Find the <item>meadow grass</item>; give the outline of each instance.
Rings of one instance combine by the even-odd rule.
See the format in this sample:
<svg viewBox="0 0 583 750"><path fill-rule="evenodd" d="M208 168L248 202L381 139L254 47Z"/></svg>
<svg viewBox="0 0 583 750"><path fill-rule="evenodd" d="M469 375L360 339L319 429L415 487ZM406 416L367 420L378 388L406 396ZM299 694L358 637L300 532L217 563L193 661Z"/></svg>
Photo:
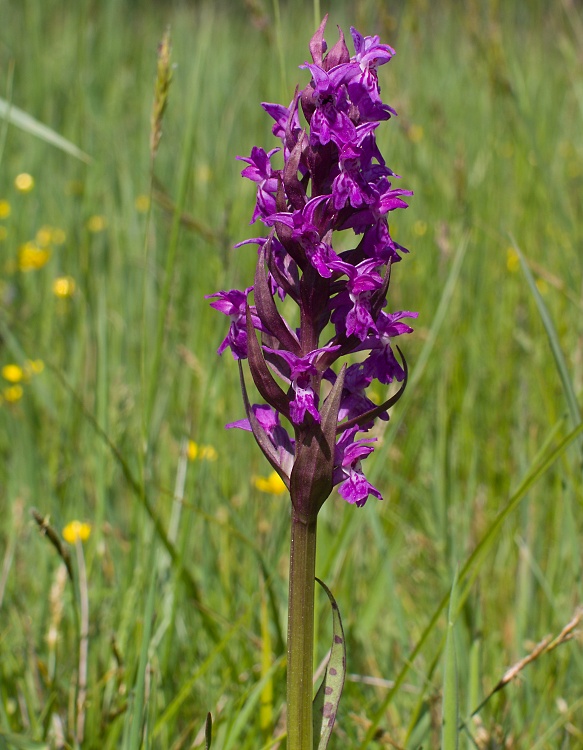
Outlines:
<svg viewBox="0 0 583 750"><path fill-rule="evenodd" d="M286 495L259 492L252 479L270 471L249 435L223 426L243 416L236 364L214 354L227 329L203 295L252 283L255 253L232 245L250 236L254 191L233 157L276 145L260 101L290 102L314 27L312 5L281 4L279 27L271 5L78 1L65 11L57 1L12 3L0 0L0 95L80 147L92 160L88 165L21 130L0 122L0 299L0 366L19 365L22 383L3 378L0 411L0 748L74 747L80 737L77 703L83 582L78 563L81 550L86 567L88 606L87 694L83 748L179 748L203 745L206 711L212 712L216 748L268 748L283 731L289 512ZM328 39L337 23L380 35L398 54L381 74L383 96L400 114L380 129L380 148L414 196L390 226L412 253L393 269L390 308L420 310L416 331L403 344L411 380L366 470L386 498L356 510L334 495L320 513L317 572L334 593L345 623L349 675L330 748L440 747L443 687L449 720L459 710L461 748L583 748L582 654L580 638L543 653L469 718L510 667L528 654L546 634L558 635L581 605L581 438L577 436L583 375L582 191L583 183L583 20L573 3L536 3L394 4L365 0L332 4ZM169 23L175 66L152 189L148 145L157 45ZM91 523L90 538L68 548L74 581L67 581L58 552L42 532L42 518L59 534L73 518ZM19 248L47 225L49 258L41 267L24 272ZM330 639L329 604L318 593L317 661L324 658ZM31 192L18 192L13 180L24 172L35 178ZM71 282L55 295L55 280L69 277ZM446 606L456 576L454 605Z"/></svg>

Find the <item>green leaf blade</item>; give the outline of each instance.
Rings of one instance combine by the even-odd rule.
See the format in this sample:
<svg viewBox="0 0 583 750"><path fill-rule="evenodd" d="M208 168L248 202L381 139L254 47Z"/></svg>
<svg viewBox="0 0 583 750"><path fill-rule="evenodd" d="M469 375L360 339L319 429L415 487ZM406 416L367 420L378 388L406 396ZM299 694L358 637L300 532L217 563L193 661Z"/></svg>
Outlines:
<svg viewBox="0 0 583 750"><path fill-rule="evenodd" d="M450 595L445 652L445 665L443 689L442 724L442 740L441 744L442 750L458 750L459 699L458 691L457 666L454 625L457 607L457 587L458 575L456 571Z"/></svg>
<svg viewBox="0 0 583 750"><path fill-rule="evenodd" d="M535 302L548 338L557 370L559 374L573 427L577 427L582 421L581 412L573 384L560 343L558 334L548 309L538 288L532 272L524 255L513 239L514 249L520 260L522 270L526 279Z"/></svg>
<svg viewBox="0 0 583 750"><path fill-rule="evenodd" d="M74 144L59 134L55 131L37 120L22 110L0 97L0 118L4 119L11 124L57 148L87 164L91 163L92 158Z"/></svg>
<svg viewBox="0 0 583 750"><path fill-rule="evenodd" d="M330 655L324 676L313 702L314 750L325 750L331 737L345 680L346 670L346 649L344 633L341 619L337 604L331 592L320 579L316 578L328 596L331 604L333 619L333 639Z"/></svg>

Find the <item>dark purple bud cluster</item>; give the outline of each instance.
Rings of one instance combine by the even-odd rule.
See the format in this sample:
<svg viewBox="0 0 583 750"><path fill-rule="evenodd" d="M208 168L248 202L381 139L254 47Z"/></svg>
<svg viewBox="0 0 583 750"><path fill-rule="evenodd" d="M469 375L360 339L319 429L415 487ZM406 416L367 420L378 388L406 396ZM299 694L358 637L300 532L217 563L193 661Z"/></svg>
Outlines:
<svg viewBox="0 0 583 750"><path fill-rule="evenodd" d="M376 144L375 131L381 121L389 119L395 111L381 101L376 68L389 61L395 52L376 37L364 37L351 27L355 55L351 58L341 29L338 42L328 52L324 36L326 17L309 44L313 63L303 64L313 78L303 91L297 91L289 107L264 102L263 107L274 120L273 133L282 141L282 149L253 148L242 175L257 184L257 200L251 223L259 218L270 230L268 237L245 241L259 246L254 285L246 289L217 292L211 305L231 318L231 327L218 352L222 353L228 346L239 363L247 419L229 425L251 430L265 455L287 485L296 511L305 518L313 518L336 484L345 500L362 507L370 494L382 497L362 473L361 460L373 451L374 438L357 438L371 429L376 418L388 419L387 409L399 398L406 381L406 363L396 359L391 342L396 336L413 331L402 319L418 317L416 312L385 312L391 267L405 250L390 237L387 216L390 211L407 206L402 197L412 192L392 187L391 180L397 177L387 165ZM404 383L398 394L377 406L365 394L374 378L384 385L396 380ZM247 358L255 385L267 404L250 406L240 361ZM276 299L292 299L299 309L299 327L290 325L280 312ZM342 251L334 250L333 233L352 230L354 248ZM335 363L353 353L362 353L354 363L333 370ZM272 158L283 150L283 169L273 167ZM293 439L280 423L281 415L294 427ZM300 108L308 127L301 127Z"/></svg>

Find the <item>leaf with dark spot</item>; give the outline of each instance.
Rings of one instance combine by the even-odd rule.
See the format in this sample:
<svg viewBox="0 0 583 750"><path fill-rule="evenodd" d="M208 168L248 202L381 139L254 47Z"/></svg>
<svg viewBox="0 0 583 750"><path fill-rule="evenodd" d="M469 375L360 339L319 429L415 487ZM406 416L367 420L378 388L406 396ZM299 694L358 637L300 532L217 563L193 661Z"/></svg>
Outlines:
<svg viewBox="0 0 583 750"><path fill-rule="evenodd" d="M313 702L313 722L314 750L325 750L330 739L344 685L346 670L346 650L344 633L341 619L337 604L332 594L328 588L320 579L316 578L328 596L331 604L333 619L333 637L330 655L324 676Z"/></svg>

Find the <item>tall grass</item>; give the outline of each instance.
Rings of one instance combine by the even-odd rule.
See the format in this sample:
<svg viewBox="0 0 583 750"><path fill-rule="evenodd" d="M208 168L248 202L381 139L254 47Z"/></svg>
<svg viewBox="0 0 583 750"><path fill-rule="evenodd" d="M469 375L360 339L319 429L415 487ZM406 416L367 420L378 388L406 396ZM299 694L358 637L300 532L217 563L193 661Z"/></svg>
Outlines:
<svg viewBox="0 0 583 750"><path fill-rule="evenodd" d="M42 360L45 369L22 384L22 398L0 404L0 747L74 745L80 579L58 585L60 559L29 514L34 506L58 533L75 517L93 524L85 549L89 602L88 693L83 747L176 748L203 745L206 711L213 713L215 747L259 748L282 733L288 511L286 497L259 493L250 479L270 471L248 436L222 427L243 415L235 365L214 355L225 327L203 295L250 283L255 253L231 245L257 232L248 223L255 197L233 157L273 142L260 101L290 101L314 26L312 6L281 5L281 30L274 23L271 5L220 6L206 3L77 2L66 10L55 1L13 3L0 0L0 94L93 157L89 165L10 125L0 161L0 196L12 210L0 223L0 366ZM540 656L469 718L506 672L548 633L558 634L581 602L581 451L573 432L573 393L580 409L583 371L582 202L582 19L574 4L469 3L464 9L415 1L395 6L366 0L332 5L328 38L336 23L379 35L398 49L382 80L384 97L400 114L381 129L381 148L414 196L409 209L395 217L395 237L412 251L393 271L391 309L419 309L417 332L404 343L412 379L367 469L386 498L357 510L332 497L322 511L317 571L338 600L346 631L350 675L331 747L439 747L442 693L454 646L461 747L580 747L583 743L580 639ZM148 141L157 43L170 23L176 65L159 153L150 220L135 204L150 188ZM18 271L18 248L45 224L63 229L67 237L41 269ZM318 660L325 656L331 624L324 595L318 620ZM183 214L173 267L166 266L176 204ZM63 275L75 280L73 297L56 298L52 282ZM13 178L26 171L36 179L31 193L18 193ZM512 242L520 247L540 296L534 297ZM446 608L457 570L457 611ZM548 336L565 358L560 372ZM58 628L57 643L46 639L52 623ZM158 367L156 332L163 325ZM555 325L545 329L541 308Z"/></svg>

